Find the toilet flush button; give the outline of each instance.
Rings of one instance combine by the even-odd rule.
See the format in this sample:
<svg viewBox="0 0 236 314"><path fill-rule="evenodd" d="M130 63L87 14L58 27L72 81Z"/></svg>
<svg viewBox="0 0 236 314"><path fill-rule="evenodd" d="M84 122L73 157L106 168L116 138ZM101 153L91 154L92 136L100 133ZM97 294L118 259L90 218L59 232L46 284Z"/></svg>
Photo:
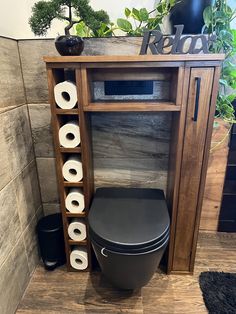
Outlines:
<svg viewBox="0 0 236 314"><path fill-rule="evenodd" d="M105 247L101 249L101 253L104 257L108 257L109 256L105 254L105 250L106 248Z"/></svg>

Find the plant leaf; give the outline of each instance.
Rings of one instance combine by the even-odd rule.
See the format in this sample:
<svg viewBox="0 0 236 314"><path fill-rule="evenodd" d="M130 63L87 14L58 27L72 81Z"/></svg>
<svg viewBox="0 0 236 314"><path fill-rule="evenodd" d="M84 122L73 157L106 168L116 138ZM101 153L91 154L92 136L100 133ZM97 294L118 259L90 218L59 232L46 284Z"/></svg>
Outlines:
<svg viewBox="0 0 236 314"><path fill-rule="evenodd" d="M147 21L149 17L149 16L148 12L146 8L141 8L139 12L140 19L143 21Z"/></svg>
<svg viewBox="0 0 236 314"><path fill-rule="evenodd" d="M209 6L205 8L203 14L204 23L205 23L207 27L209 27L211 23L212 19L212 14L213 16L212 8L213 7Z"/></svg>
<svg viewBox="0 0 236 314"><path fill-rule="evenodd" d="M120 29L125 32L130 32L132 29L132 24L128 21L126 19L118 18L117 20L117 24Z"/></svg>
<svg viewBox="0 0 236 314"><path fill-rule="evenodd" d="M79 22L81 23L76 24L75 28L76 32L76 35L82 37L86 37L86 26L84 22Z"/></svg>
<svg viewBox="0 0 236 314"><path fill-rule="evenodd" d="M129 8L125 8L125 15L127 19L130 15L131 13L131 11Z"/></svg>
<svg viewBox="0 0 236 314"><path fill-rule="evenodd" d="M135 8L133 8L132 11L132 16L137 20L141 22L142 21L140 17L140 13L139 10L138 10Z"/></svg>

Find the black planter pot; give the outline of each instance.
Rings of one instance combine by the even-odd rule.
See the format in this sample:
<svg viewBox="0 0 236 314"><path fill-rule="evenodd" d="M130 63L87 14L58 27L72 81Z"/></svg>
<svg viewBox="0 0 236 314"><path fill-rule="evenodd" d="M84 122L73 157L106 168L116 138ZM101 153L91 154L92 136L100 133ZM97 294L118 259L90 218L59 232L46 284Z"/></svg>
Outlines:
<svg viewBox="0 0 236 314"><path fill-rule="evenodd" d="M82 38L78 36L68 35L64 35L57 37L55 40L55 44L56 48L60 55L65 56L77 56L81 54L84 48L84 42Z"/></svg>
<svg viewBox="0 0 236 314"><path fill-rule="evenodd" d="M203 16L203 12L206 7L210 5L213 5L214 1L215 0L182 0L180 3L176 4L171 13L170 18L171 25L172 29L172 34L175 33L174 25L178 25L183 24L184 26L183 34L197 34L201 33L204 23Z"/></svg>

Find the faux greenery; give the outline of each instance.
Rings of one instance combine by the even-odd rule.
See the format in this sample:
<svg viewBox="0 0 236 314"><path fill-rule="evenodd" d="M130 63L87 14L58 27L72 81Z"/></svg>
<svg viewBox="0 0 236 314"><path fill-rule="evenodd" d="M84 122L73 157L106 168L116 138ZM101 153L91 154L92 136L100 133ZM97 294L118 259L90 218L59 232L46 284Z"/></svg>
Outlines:
<svg viewBox="0 0 236 314"><path fill-rule="evenodd" d="M84 23L84 21L82 21L75 25L75 32L77 36L84 37L112 37L110 36L114 35L114 30L117 29L117 28L114 23L109 22L109 23L102 22L100 25L100 26L96 31L92 30L89 26Z"/></svg>
<svg viewBox="0 0 236 314"><path fill-rule="evenodd" d="M71 27L76 24L81 23L90 29L91 32L96 36L101 28L103 24L109 24L109 18L107 14L104 10L94 11L89 4L89 0L55 0L45 1L41 0L34 4L32 11L32 15L29 21L31 28L35 35L45 35L50 27L52 20L56 19L63 20L67 21L67 25L65 28L65 34L69 36Z"/></svg>
<svg viewBox="0 0 236 314"><path fill-rule="evenodd" d="M220 82L220 89L218 94L217 103L217 116L222 118L230 122L235 122L235 113L233 108L232 103L236 98L236 30L231 28L230 24L236 17L236 10L232 10L227 4L227 0L216 0L214 5L206 8L203 15L205 24L204 29L204 33L212 34L213 33L217 35L217 39L215 43L214 42L210 48L210 51L216 53L223 52L226 56L225 60L223 64Z"/></svg>
<svg viewBox="0 0 236 314"><path fill-rule="evenodd" d="M95 34L91 30L91 29L82 22L76 25L75 30L77 35L83 37L109 37L113 35L116 30L122 30L126 35L133 36L142 36L144 31L147 30L160 29L160 26L163 22L164 17L168 15L170 11L179 0L161 0L156 6L154 10L148 12L146 8L136 9L137 8L128 9L130 8L125 8L124 14L126 18L118 18L116 23L107 23L103 22L100 27ZM132 25L131 21L135 22Z"/></svg>
<svg viewBox="0 0 236 314"><path fill-rule="evenodd" d="M125 13L126 19L122 18L117 19L118 28L124 32L128 35L135 36L142 36L145 30L149 30L160 29L160 25L163 23L163 19L169 14L171 9L175 6L176 3L181 1L173 0L161 0L156 6L154 10L148 12L146 8L137 9L135 8L130 9L128 8L125 9ZM133 26L130 20L133 20Z"/></svg>

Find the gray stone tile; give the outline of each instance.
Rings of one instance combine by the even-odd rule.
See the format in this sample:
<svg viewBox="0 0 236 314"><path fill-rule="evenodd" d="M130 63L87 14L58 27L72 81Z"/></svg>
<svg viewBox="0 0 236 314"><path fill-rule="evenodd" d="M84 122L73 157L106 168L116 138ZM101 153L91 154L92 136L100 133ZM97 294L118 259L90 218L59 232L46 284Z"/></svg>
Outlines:
<svg viewBox="0 0 236 314"><path fill-rule="evenodd" d="M14 189L14 182L11 182L0 191L0 249L0 265L2 264L18 240L21 234L21 227L16 205L17 201Z"/></svg>
<svg viewBox="0 0 236 314"><path fill-rule="evenodd" d="M52 135L51 118L50 104L28 104L31 124L33 141L34 143L35 153L36 157L54 157L54 148Z"/></svg>
<svg viewBox="0 0 236 314"><path fill-rule="evenodd" d="M0 70L0 79L1 83L0 88L0 108L21 104L25 103L24 89L21 71L19 55L18 50L17 41L10 39L4 38L0 38L0 53L1 57Z"/></svg>
<svg viewBox="0 0 236 314"><path fill-rule="evenodd" d="M92 114L92 132L94 159L99 158L109 158L113 157L118 158L151 158L164 159L169 153L170 132L171 122L171 114L162 112L164 113L100 113Z"/></svg>
<svg viewBox="0 0 236 314"><path fill-rule="evenodd" d="M35 215L28 226L26 228L24 231L23 236L24 243L27 257L28 265L29 270L30 274L34 271L35 267L38 265L39 261L39 252L37 236L36 230L37 220L37 216Z"/></svg>
<svg viewBox="0 0 236 314"><path fill-rule="evenodd" d="M19 51L22 65L22 69L25 86L27 102L32 103L47 102L48 98L46 68L45 64L43 60L43 56L48 55L54 56L58 54L55 48L54 44L54 40L47 40L20 40L18 44L19 46Z"/></svg>
<svg viewBox="0 0 236 314"><path fill-rule="evenodd" d="M0 171L0 190L11 180L12 174L11 176L10 166L10 162L8 152L8 145L4 130L8 126L4 125L6 118L7 113L3 113L5 114L0 114L0 118L2 123L0 123L0 166L1 164Z"/></svg>
<svg viewBox="0 0 236 314"><path fill-rule="evenodd" d="M53 204L48 203L44 203L43 206L44 216L51 215L49 214L59 213L60 211L60 204L57 203Z"/></svg>
<svg viewBox="0 0 236 314"><path fill-rule="evenodd" d="M168 165L171 121L171 115L167 113L149 114L131 113L103 114L92 114L92 128L93 150L95 177L95 186L124 186L149 187L166 189Z"/></svg>
<svg viewBox="0 0 236 314"><path fill-rule="evenodd" d="M21 224L22 231L23 231L35 215L37 210L41 206L41 202L39 186L36 165L34 159L19 175L14 181L14 185L17 202L16 203Z"/></svg>
<svg viewBox="0 0 236 314"><path fill-rule="evenodd" d="M38 209L36 213L36 216L38 222L44 215L43 206L43 203Z"/></svg>
<svg viewBox="0 0 236 314"><path fill-rule="evenodd" d="M0 115L1 122L0 127L0 162L1 166L0 171L0 190L12 179L14 179L22 170L27 165L33 160L34 156L33 150L33 146L28 113L27 106L25 105L12 110L5 112Z"/></svg>
<svg viewBox="0 0 236 314"><path fill-rule="evenodd" d="M95 183L95 187L110 186L140 187L149 188L160 188L166 190L167 180L167 169L160 168L159 161L154 159L127 159L123 158L109 159L107 158L103 159L99 158L95 163L94 172ZM166 160L164 164L167 164Z"/></svg>
<svg viewBox="0 0 236 314"><path fill-rule="evenodd" d="M37 165L40 185L42 202L45 203L58 203L59 198L58 194L57 183L56 171L55 166L55 159L53 158L36 158Z"/></svg>
<svg viewBox="0 0 236 314"><path fill-rule="evenodd" d="M8 257L4 264L0 266L0 278L1 276L0 285L0 314L11 314L15 313L15 311L21 299L29 281L30 275L28 267L27 258L22 237L21 237L9 256Z"/></svg>
<svg viewBox="0 0 236 314"><path fill-rule="evenodd" d="M135 55L139 54L141 46L142 40L142 38L134 37L113 37L109 38L103 38L102 40L98 38L93 38L85 39L85 46L84 50L82 54L85 55Z"/></svg>

